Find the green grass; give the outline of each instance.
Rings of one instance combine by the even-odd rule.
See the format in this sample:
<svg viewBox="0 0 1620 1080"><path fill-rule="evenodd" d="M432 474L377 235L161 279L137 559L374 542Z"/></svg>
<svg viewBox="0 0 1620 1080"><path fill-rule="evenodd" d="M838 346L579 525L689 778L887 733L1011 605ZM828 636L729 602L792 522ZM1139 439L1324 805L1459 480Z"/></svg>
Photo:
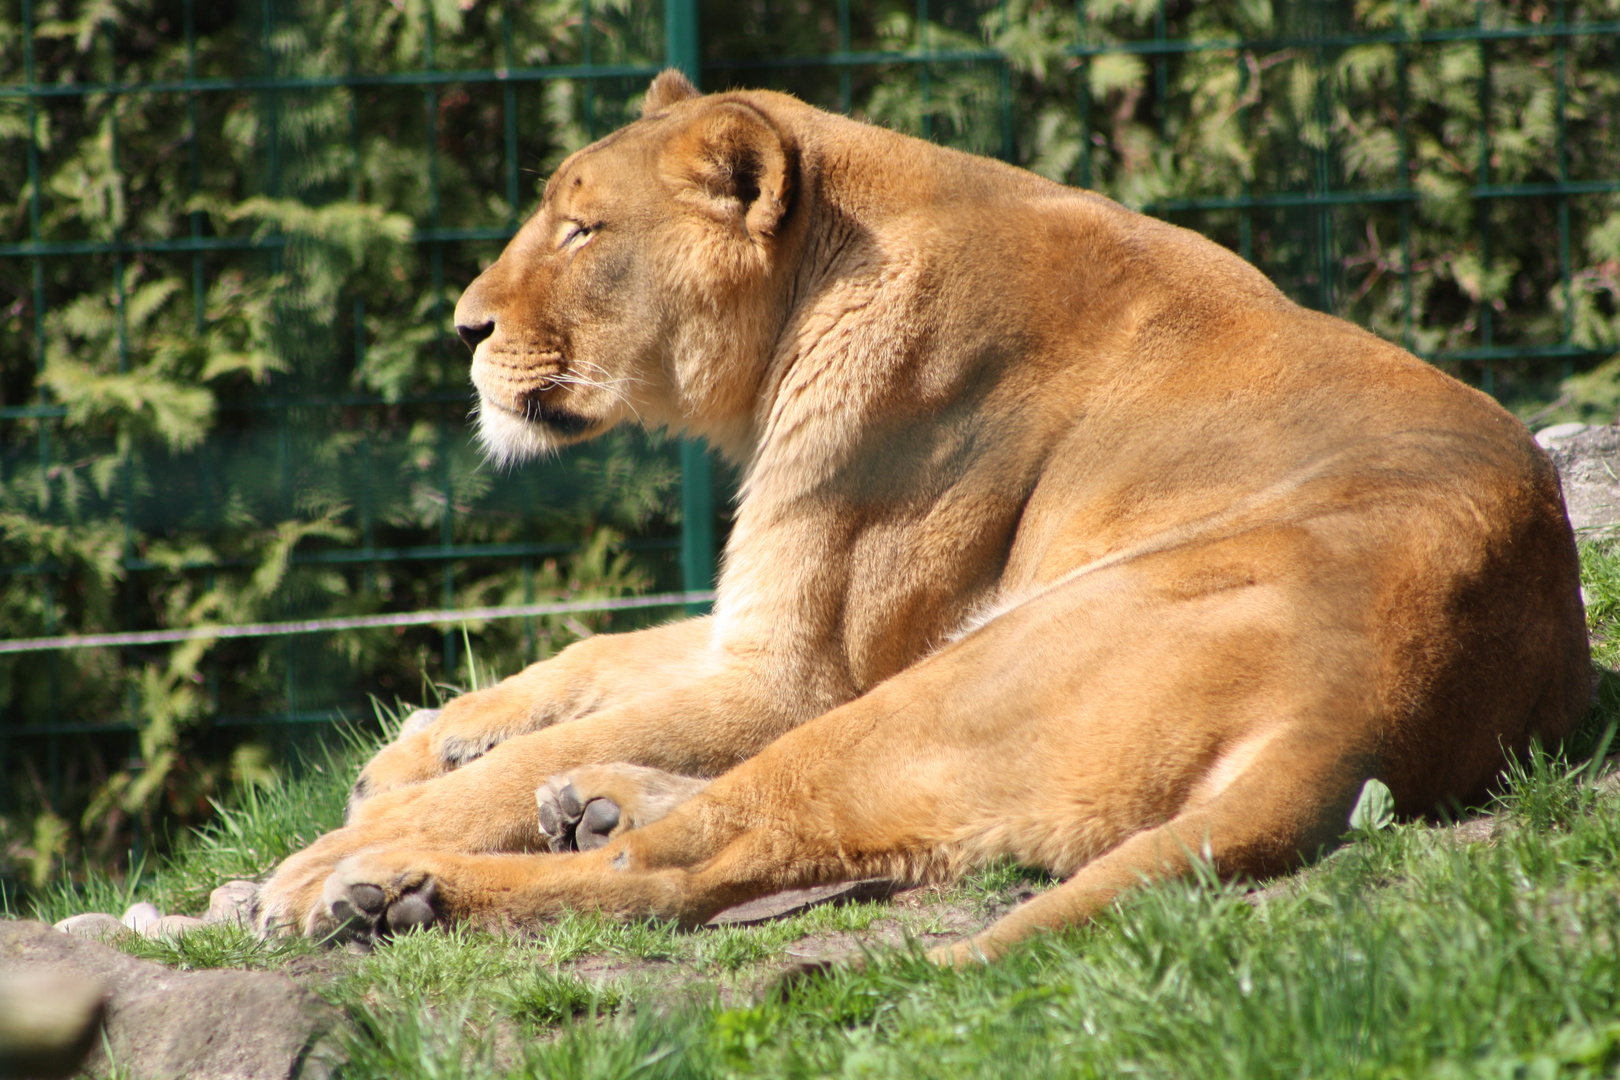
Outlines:
<svg viewBox="0 0 1620 1080"><path fill-rule="evenodd" d="M150 939L132 936L119 940L116 945L127 953L184 970L203 970L220 968L273 969L295 958L317 955L321 947L315 943L295 938L264 940L247 928L239 925L222 923L203 927L181 936Z"/></svg>
<svg viewBox="0 0 1620 1080"><path fill-rule="evenodd" d="M1620 677L1606 673L1592 714L1568 746L1516 764L1492 807L1489 830L1465 833L1408 822L1368 832L1255 902L1207 877L1142 891L1093 924L1030 943L990 968L948 972L925 963L919 944L869 948L865 966L841 968L777 996L768 979L807 936L839 932L864 941L885 927L914 937L943 931L943 915L869 902L819 908L763 926L685 931L574 913L532 935L504 936L466 929L408 934L366 955L324 950L300 941L261 942L236 927L213 927L173 942L126 941L125 949L181 968L293 966L347 1014L345 1078L572 1077L1121 1077L1569 1078L1620 1076L1620 788L1593 785L1607 753L1619 749ZM219 880L254 875L337 820L350 777L372 747L352 741L309 763L297 779L247 793L134 888L99 879L40 897L39 918L151 900L166 910L197 910ZM1620 547L1582 549L1596 657L1608 668L1620 660ZM956 910L983 913L1049 881L1006 864L983 871L946 896Z"/></svg>
<svg viewBox="0 0 1620 1080"><path fill-rule="evenodd" d="M841 971L785 1000L726 1006L714 997L565 1025L559 1038L525 1043L500 1065L480 1057L483 1072L515 1076L798 1076L1011 1077L1044 1076L1438 1077L1612 1076L1620 1063L1620 798L1595 791L1576 773L1549 760L1516 776L1488 841L1463 844L1443 830L1400 824L1346 847L1291 883L1288 894L1254 907L1234 889L1198 881L1147 891L1094 926L1031 944L991 969L939 971L908 950L876 954L867 969ZM373 1009L351 1047L350 1076L389 1076L422 1045L468 1049L459 1034L466 1013Z"/></svg>
<svg viewBox="0 0 1620 1080"><path fill-rule="evenodd" d="M30 898L29 912L34 917L50 922L86 910L118 913L135 900L149 900L165 911L194 912L206 907L210 890L227 880L258 877L267 868L340 823L348 792L359 765L380 745L375 737L350 734L319 750L299 762L295 777L270 784L245 786L216 815L213 821L180 841L174 854L157 867L139 867L124 880L93 874L78 882L55 881Z"/></svg>

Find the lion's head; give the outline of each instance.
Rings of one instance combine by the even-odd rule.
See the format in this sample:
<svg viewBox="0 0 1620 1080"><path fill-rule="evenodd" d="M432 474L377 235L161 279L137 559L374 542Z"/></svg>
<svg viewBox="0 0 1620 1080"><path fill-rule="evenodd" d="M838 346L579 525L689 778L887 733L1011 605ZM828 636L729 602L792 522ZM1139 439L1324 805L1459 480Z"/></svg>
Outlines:
<svg viewBox="0 0 1620 1080"><path fill-rule="evenodd" d="M790 256L797 153L790 135L752 103L730 95L703 97L678 73L666 72L653 81L638 121L569 157L548 181L540 206L499 257L463 294L454 313L457 332L473 350L472 378L480 396L480 436L492 458L518 460L595 436L627 418L705 435L724 448L746 440L759 380L784 316L784 288Z"/></svg>

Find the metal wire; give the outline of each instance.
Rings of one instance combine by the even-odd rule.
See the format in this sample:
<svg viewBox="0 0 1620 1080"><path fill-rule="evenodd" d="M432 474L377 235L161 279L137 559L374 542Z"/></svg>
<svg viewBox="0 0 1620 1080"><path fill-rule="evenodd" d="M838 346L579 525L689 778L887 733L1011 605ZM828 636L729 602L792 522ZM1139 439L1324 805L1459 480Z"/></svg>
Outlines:
<svg viewBox="0 0 1620 1080"><path fill-rule="evenodd" d="M716 597L713 591L660 594L625 598L442 609L425 611L245 624L204 625L177 629L0 640L0 654L172 644L188 641L275 637L352 630L444 624L448 626L496 619L711 604Z"/></svg>

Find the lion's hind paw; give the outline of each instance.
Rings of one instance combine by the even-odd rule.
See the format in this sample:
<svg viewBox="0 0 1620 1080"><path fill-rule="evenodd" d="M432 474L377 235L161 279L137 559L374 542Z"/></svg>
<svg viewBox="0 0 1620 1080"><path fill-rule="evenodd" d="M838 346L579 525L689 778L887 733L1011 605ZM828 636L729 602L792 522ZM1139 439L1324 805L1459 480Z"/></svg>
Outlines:
<svg viewBox="0 0 1620 1080"><path fill-rule="evenodd" d="M576 786L565 777L556 777L536 790L540 828L547 838L552 852L585 851L605 846L622 819L621 808L608 797L584 798Z"/></svg>
<svg viewBox="0 0 1620 1080"><path fill-rule="evenodd" d="M707 788L708 780L679 775L652 768L623 762L582 766L550 779L536 791L541 831L547 836L553 852L586 851L604 846L611 838L627 830L641 828L666 816L676 807Z"/></svg>

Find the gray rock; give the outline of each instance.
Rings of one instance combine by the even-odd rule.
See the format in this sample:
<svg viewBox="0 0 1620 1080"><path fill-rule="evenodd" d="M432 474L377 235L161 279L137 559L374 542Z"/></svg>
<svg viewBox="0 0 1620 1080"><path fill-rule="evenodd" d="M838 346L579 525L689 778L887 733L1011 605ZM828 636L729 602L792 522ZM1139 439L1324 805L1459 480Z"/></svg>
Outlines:
<svg viewBox="0 0 1620 1080"><path fill-rule="evenodd" d="M78 936L94 939L105 939L132 933L130 929L114 916L103 913L86 913L66 918L54 924L54 929Z"/></svg>
<svg viewBox="0 0 1620 1080"><path fill-rule="evenodd" d="M1550 426L1539 431L1535 435L1536 442L1544 448L1548 448L1556 443L1569 439L1590 429L1591 425L1578 422L1570 422Z"/></svg>
<svg viewBox="0 0 1620 1080"><path fill-rule="evenodd" d="M101 982L48 971L17 972L9 969L0 971L0 1077L65 1078L78 1071L92 1047L104 1015L106 987Z"/></svg>
<svg viewBox="0 0 1620 1080"><path fill-rule="evenodd" d="M209 906L202 918L207 923L234 922L245 924L249 921L251 905L259 887L257 882L234 879L216 888L211 893Z"/></svg>
<svg viewBox="0 0 1620 1080"><path fill-rule="evenodd" d="M1543 443L1559 472L1572 526L1582 535L1599 535L1620 532L1620 426L1586 427L1582 430L1559 438L1546 438ZM1570 425L1558 425L1538 434L1538 441Z"/></svg>
<svg viewBox="0 0 1620 1080"><path fill-rule="evenodd" d="M161 938L176 938L194 929L207 925L202 918L180 915L168 915L146 925L142 931L143 936L154 939Z"/></svg>
<svg viewBox="0 0 1620 1080"><path fill-rule="evenodd" d="M125 911L121 919L123 925L138 933L144 933L147 927L163 917L163 913L152 904L148 902L140 902L133 905Z"/></svg>
<svg viewBox="0 0 1620 1080"><path fill-rule="evenodd" d="M102 943L59 932L38 922L0 920L0 972L9 978L47 973L84 984L100 983L106 987L105 1041L94 1039L86 1070L142 1077L185 1077L189 1080L287 1080L328 1075L331 1055L321 1040L337 1021L336 1011L280 973L227 970L180 972L126 955Z"/></svg>

